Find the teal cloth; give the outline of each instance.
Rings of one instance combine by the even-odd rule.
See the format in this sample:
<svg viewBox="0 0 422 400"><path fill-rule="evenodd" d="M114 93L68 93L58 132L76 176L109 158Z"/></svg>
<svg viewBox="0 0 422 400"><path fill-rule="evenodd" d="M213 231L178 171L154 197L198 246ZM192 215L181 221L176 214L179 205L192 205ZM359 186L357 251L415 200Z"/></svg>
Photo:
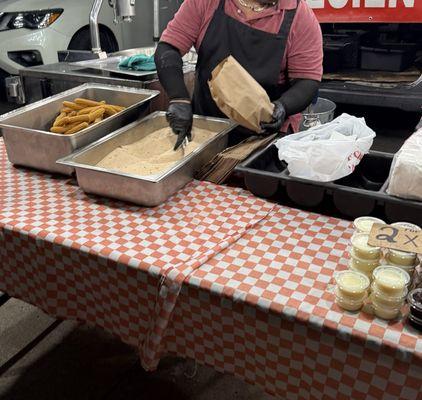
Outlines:
<svg viewBox="0 0 422 400"><path fill-rule="evenodd" d="M156 71L156 66L154 60L154 55L149 56L142 54L138 54L140 55L136 55L123 59L119 64L119 69L129 69L137 71Z"/></svg>

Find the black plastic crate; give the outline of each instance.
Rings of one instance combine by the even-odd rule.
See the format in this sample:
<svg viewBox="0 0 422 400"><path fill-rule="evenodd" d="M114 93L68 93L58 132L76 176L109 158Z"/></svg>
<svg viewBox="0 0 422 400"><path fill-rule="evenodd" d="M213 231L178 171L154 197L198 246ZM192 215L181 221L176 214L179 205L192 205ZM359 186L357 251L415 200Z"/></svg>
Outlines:
<svg viewBox="0 0 422 400"><path fill-rule="evenodd" d="M323 67L324 73L334 73L338 71L342 68L342 58L343 60L345 50L343 46L338 46L324 45L324 56Z"/></svg>
<svg viewBox="0 0 422 400"><path fill-rule="evenodd" d="M361 46L361 68L365 70L373 70L395 72L401 72L412 66L416 57L417 45L413 44L399 43L388 43L383 44L378 44L375 46Z"/></svg>
<svg viewBox="0 0 422 400"><path fill-rule="evenodd" d="M295 205L309 209L317 208L324 202L332 202L336 211L346 216L353 218L361 216L377 214L392 222L407 221L422 225L422 202L403 199L391 196L386 193L387 181L393 159L393 154L374 151L365 156L352 174L335 182L324 183L291 177L288 172L287 165L278 159L278 150L274 144L255 154L236 168L237 172L243 176L246 188L259 197L272 198L284 203L287 198ZM380 209L382 214L378 214Z"/></svg>
<svg viewBox="0 0 422 400"><path fill-rule="evenodd" d="M360 36L356 34L324 34L324 69L326 72L330 72L330 68L335 68L354 69L358 67L359 61L359 54Z"/></svg>

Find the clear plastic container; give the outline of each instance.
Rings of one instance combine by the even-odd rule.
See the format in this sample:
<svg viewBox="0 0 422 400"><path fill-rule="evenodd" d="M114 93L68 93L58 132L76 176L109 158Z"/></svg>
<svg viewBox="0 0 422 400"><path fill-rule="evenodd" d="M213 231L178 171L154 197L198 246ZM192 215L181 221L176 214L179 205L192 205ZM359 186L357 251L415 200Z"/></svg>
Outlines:
<svg viewBox="0 0 422 400"><path fill-rule="evenodd" d="M367 291L369 287L370 283L368 277L361 273L349 270L336 273L334 277L337 285L336 290L336 296L354 301L358 301L367 296Z"/></svg>
<svg viewBox="0 0 422 400"><path fill-rule="evenodd" d="M414 267L415 264L417 260L417 256L416 253L411 253L390 249L387 252L386 257L386 261L391 263L397 265L408 267Z"/></svg>
<svg viewBox="0 0 422 400"><path fill-rule="evenodd" d="M352 249L350 253L351 254L351 258L350 263L352 268L350 269L364 273L366 275L371 275L373 271L376 267L380 266L380 260L378 259L372 260L368 260L357 257L355 251Z"/></svg>
<svg viewBox="0 0 422 400"><path fill-rule="evenodd" d="M422 230L422 228L415 224L410 223L406 222L398 222L391 224L391 226L396 227L403 228L416 232L418 232Z"/></svg>
<svg viewBox="0 0 422 400"><path fill-rule="evenodd" d="M356 231L356 233L364 233L369 234L372 228L373 224L377 223L382 224L387 224L382 220L378 218L366 216L364 217L360 217L355 219L354 222L354 227Z"/></svg>
<svg viewBox="0 0 422 400"><path fill-rule="evenodd" d="M410 308L410 313L413 317L418 319L422 321L422 288L418 288L411 291L408 296L408 301Z"/></svg>
<svg viewBox="0 0 422 400"><path fill-rule="evenodd" d="M358 233L353 236L351 240L354 253L358 258L369 260L379 260L381 256L381 248L368 245L369 235L362 233Z"/></svg>
<svg viewBox="0 0 422 400"><path fill-rule="evenodd" d="M382 319L389 320L395 319L400 315L401 307L399 308L395 308L385 307L376 303L372 303L372 307L374 312L376 316Z"/></svg>
<svg viewBox="0 0 422 400"><path fill-rule="evenodd" d="M353 299L347 296L343 296L337 287L335 291L337 305L345 310L350 311L357 311L361 309L362 308L367 297L367 292L364 293L361 297L357 299Z"/></svg>
<svg viewBox="0 0 422 400"><path fill-rule="evenodd" d="M365 273L357 269L353 266L351 260L349 263L349 270L360 273L364 274L369 280L371 283L372 279L372 272L370 273Z"/></svg>
<svg viewBox="0 0 422 400"><path fill-rule="evenodd" d="M389 308L401 308L403 305L405 300L408 293L408 290L405 288L402 294L395 296L386 295L384 292L378 290L377 284L374 281L371 286L371 293L370 298L372 302L382 307Z"/></svg>
<svg viewBox="0 0 422 400"><path fill-rule="evenodd" d="M422 332L422 319L419 319L411 315L409 315L408 320L409 324L414 328Z"/></svg>
<svg viewBox="0 0 422 400"><path fill-rule="evenodd" d="M405 286L409 289L410 289L413 283L413 279L415 274L415 269L405 269L407 268L400 266L396 266L399 268L403 271L407 273L408 274L410 278L409 283Z"/></svg>
<svg viewBox="0 0 422 400"><path fill-rule="evenodd" d="M408 273L411 276L420 263L418 259L413 266L405 266L396 264L388 261L388 259L384 259L382 260L381 261L381 265L384 266L393 266L401 269Z"/></svg>
<svg viewBox="0 0 422 400"><path fill-rule="evenodd" d="M381 292L387 296L398 297L396 296L401 296L407 286L410 282L410 277L408 273L397 267L388 265L386 266L381 266L376 268L373 273L373 278L377 291Z"/></svg>

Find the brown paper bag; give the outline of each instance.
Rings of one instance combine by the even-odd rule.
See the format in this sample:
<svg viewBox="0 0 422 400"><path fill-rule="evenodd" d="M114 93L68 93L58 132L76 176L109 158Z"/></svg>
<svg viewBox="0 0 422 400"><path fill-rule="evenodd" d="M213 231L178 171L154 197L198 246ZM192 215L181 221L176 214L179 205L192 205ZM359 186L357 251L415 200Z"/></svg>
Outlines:
<svg viewBox="0 0 422 400"><path fill-rule="evenodd" d="M271 122L274 107L264 89L231 55L224 60L213 70L211 80L208 82L212 97L216 104L225 115L242 126L258 133L262 131L260 127L261 122Z"/></svg>

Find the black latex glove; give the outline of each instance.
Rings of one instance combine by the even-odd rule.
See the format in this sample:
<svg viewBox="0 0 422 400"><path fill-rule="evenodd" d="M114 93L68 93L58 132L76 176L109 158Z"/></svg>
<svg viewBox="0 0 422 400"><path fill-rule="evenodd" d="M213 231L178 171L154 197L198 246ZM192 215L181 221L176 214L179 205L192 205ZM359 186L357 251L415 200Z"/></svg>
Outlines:
<svg viewBox="0 0 422 400"><path fill-rule="evenodd" d="M280 130L284 123L286 119L286 111L284 105L279 101L275 101L274 104L274 109L272 117L272 121L268 123L261 123L261 127L263 131L267 134L271 134L280 132Z"/></svg>
<svg viewBox="0 0 422 400"><path fill-rule="evenodd" d="M190 103L183 101L174 101L170 103L166 116L168 122L173 131L178 137L174 150L177 150L182 144L186 137L190 141L192 140L191 131L192 131L193 117L192 107Z"/></svg>

